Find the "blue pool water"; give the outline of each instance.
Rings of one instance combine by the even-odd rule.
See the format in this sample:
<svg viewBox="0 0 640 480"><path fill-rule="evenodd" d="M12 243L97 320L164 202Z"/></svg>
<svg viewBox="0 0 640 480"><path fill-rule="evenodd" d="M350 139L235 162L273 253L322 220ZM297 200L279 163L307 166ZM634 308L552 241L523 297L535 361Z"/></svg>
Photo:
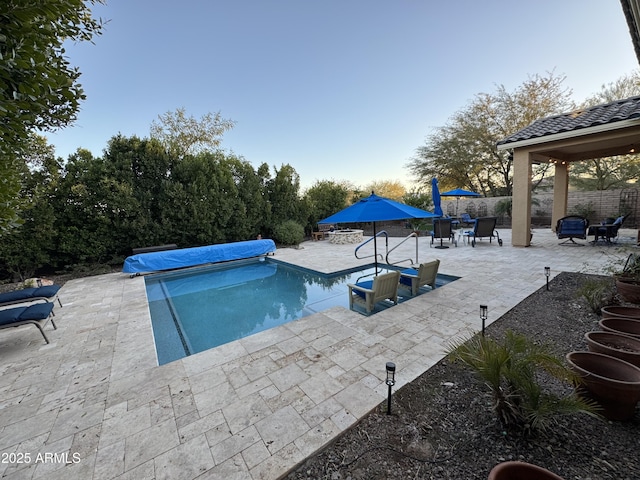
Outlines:
<svg viewBox="0 0 640 480"><path fill-rule="evenodd" d="M275 260L262 258L228 263L184 271L159 274L145 277L146 286L159 365L242 338L335 306L349 307L347 284L373 278L374 267L340 272L328 275L298 267ZM438 275L438 286L454 281L457 277Z"/></svg>

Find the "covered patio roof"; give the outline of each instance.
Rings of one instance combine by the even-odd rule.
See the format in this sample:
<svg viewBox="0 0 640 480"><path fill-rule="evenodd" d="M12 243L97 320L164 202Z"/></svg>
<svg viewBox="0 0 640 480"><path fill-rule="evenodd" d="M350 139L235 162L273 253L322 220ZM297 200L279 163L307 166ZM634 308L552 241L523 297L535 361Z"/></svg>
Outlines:
<svg viewBox="0 0 640 480"><path fill-rule="evenodd" d="M639 96L540 119L497 143L498 150L513 150L514 167L512 240L513 246L528 246L530 241L529 233L531 220L531 163L550 162L555 163L554 197L551 226L555 226L557 220L566 215L567 209L568 181L568 166L572 162L632 153L640 153L640 96Z"/></svg>

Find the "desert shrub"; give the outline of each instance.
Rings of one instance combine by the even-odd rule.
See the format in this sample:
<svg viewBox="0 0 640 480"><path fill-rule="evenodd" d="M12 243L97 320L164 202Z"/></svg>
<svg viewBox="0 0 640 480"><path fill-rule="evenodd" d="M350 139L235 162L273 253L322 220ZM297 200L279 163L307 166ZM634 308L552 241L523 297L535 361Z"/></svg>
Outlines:
<svg viewBox="0 0 640 480"><path fill-rule="evenodd" d="M288 220L276 226L274 230L274 241L285 246L297 245L304 240L304 229L302 225L292 220Z"/></svg>
<svg viewBox="0 0 640 480"><path fill-rule="evenodd" d="M550 353L549 348L534 343L522 335L507 331L503 340L499 341L485 336L477 335L466 341L453 344L449 350L451 357L469 367L482 379L489 388L493 397L492 407L502 425L508 430L526 433L547 428L557 415L584 412L592 414L596 411L596 405L579 397L573 393L563 397L544 391L538 381L543 371L560 380L575 381L575 376L560 360Z"/></svg>
<svg viewBox="0 0 640 480"><path fill-rule="evenodd" d="M576 215L586 218L592 218L595 214L595 208L593 203L591 201L585 204L576 204L573 208L570 213Z"/></svg>
<svg viewBox="0 0 640 480"><path fill-rule="evenodd" d="M600 313L601 308L615 303L615 290L614 285L611 279L607 279L605 280L589 280L582 285L577 291L577 295L584 298L594 313Z"/></svg>

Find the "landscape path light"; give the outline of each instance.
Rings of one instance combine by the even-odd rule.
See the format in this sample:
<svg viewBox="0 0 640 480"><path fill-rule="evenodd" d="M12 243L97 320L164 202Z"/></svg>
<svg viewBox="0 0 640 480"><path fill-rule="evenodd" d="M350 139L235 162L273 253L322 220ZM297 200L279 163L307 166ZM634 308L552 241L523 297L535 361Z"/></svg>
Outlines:
<svg viewBox="0 0 640 480"><path fill-rule="evenodd" d="M480 316L482 323L482 334L483 338L485 334L485 325L488 315L488 309L487 305L480 305Z"/></svg>
<svg viewBox="0 0 640 480"><path fill-rule="evenodd" d="M550 271L550 267L546 266L544 268L546 279L546 290L549 291L549 283Z"/></svg>
<svg viewBox="0 0 640 480"><path fill-rule="evenodd" d="M392 387L395 383L395 375L396 367L395 363L391 362L386 362L386 383L388 387L387 411L387 414L391 414L391 401Z"/></svg>

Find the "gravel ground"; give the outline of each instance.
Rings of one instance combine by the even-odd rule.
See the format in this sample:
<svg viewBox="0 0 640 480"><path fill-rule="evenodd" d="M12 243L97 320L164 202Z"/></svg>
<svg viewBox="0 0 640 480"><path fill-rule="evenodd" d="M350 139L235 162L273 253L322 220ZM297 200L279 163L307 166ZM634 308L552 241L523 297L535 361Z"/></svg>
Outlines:
<svg viewBox="0 0 640 480"><path fill-rule="evenodd" d="M640 407L630 422L613 422L581 414L559 418L557 425L545 432L523 437L505 432L493 414L487 388L468 369L444 359L419 378L394 393L392 415L386 415L386 401L337 439L333 444L292 471L286 479L374 480L415 479L486 479L491 468L498 463L509 460L521 460L547 468L567 480L640 480ZM488 327L487 334L497 338L509 329L549 345L560 359L571 350L587 350L583 335L588 331L597 330L599 318L577 292L587 279L602 278L582 274L564 273L551 280L549 292L543 287ZM551 388L569 393L572 388L567 385L557 385Z"/></svg>

